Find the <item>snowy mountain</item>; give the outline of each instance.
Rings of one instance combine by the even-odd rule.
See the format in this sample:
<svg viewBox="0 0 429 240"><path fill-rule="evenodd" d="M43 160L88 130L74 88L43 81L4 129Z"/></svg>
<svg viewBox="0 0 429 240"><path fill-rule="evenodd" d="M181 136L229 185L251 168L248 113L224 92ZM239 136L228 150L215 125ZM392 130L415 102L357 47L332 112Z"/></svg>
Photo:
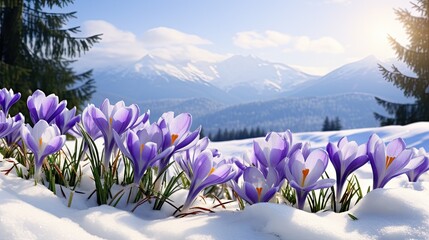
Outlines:
<svg viewBox="0 0 429 240"><path fill-rule="evenodd" d="M295 91L286 93L285 96L298 96L302 97L307 96L325 96L349 93L365 93L370 94L395 102L408 102L412 101L404 96L402 91L392 84L384 80L378 67L378 63L387 67L392 64L392 62L384 63L373 56L369 56L363 59L343 66L314 81L303 83Z"/></svg>
<svg viewBox="0 0 429 240"><path fill-rule="evenodd" d="M248 56L235 55L213 66L218 74L216 78L213 79L212 83L231 94L237 96L244 101L249 101L273 99L278 97L279 93L292 91L302 83L309 82L318 78L318 76L310 75L292 68L284 64L268 62L252 55Z"/></svg>
<svg viewBox="0 0 429 240"><path fill-rule="evenodd" d="M112 101L124 100L128 103L139 103L146 100L155 100L181 98L204 97L223 103L234 103L239 102L239 99L229 94L210 83L208 78L191 63L178 63L172 64L149 56L147 56L142 59L131 66L119 66L94 70L94 76L96 83L97 91L92 102L99 104L104 98L108 98Z"/></svg>
<svg viewBox="0 0 429 240"><path fill-rule="evenodd" d="M130 66L115 66L95 70L94 75L97 85L97 92L94 97L93 102L97 103L108 97L112 99L123 99L133 102L140 102L146 100L181 98L198 98L202 97L228 104L242 103L251 101L273 99L277 97L279 93L292 90L301 83L316 79L316 77L299 71L282 64L269 62L252 56L234 56L219 63L197 62L192 61L172 62L148 55Z"/></svg>

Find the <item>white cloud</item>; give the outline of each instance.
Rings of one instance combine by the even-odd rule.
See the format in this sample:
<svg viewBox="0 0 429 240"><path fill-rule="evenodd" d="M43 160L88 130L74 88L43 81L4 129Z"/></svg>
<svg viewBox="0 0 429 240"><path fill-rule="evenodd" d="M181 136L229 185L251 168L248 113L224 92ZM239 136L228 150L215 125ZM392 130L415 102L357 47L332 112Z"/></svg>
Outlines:
<svg viewBox="0 0 429 240"><path fill-rule="evenodd" d="M303 36L295 38L295 43L294 48L299 51L305 52L326 53L331 53L335 54L342 53L344 52L344 48L338 41L333 38L329 37L324 37L317 39L313 40L306 36Z"/></svg>
<svg viewBox="0 0 429 240"><path fill-rule="evenodd" d="M116 63L120 63L132 61L136 61L149 52L144 47L143 42L138 40L134 33L121 30L117 28L113 25L105 21L97 20L83 22L82 28L85 35L102 34L102 40L94 45L82 58L82 63L86 65L91 64L90 66L93 67L111 64L113 60Z"/></svg>
<svg viewBox="0 0 429 240"><path fill-rule="evenodd" d="M154 28L147 31L143 35L142 39L145 44L152 47L166 46L177 45L202 45L211 44L211 42L196 35L183 33L177 30L165 27Z"/></svg>
<svg viewBox="0 0 429 240"><path fill-rule="evenodd" d="M284 33L273 31L266 31L262 33L254 31L248 31L244 32L240 32L236 33L233 39L234 44L239 47L245 49L270 48L282 48L284 52L297 51L307 52L324 53L340 53L344 52L344 48L338 41L331 37L322 37L318 39L311 39L306 36L292 36Z"/></svg>
<svg viewBox="0 0 429 240"><path fill-rule="evenodd" d="M225 59L231 55L223 55L211 52L207 50L191 45L181 45L179 46L174 46L155 48L149 50L149 53L153 56L169 61L185 61L189 60L198 61L217 62Z"/></svg>
<svg viewBox="0 0 429 240"><path fill-rule="evenodd" d="M148 54L168 60L174 61L177 60L191 60L215 62L226 58L230 55L223 55L214 53L199 46L212 44L210 41L193 34L188 34L171 28L161 27L150 29L143 33L140 39L132 32L121 30L108 22L100 20L91 20L82 24L84 35L90 35L102 33L102 40L98 43L94 45L92 49L83 56L79 64L92 67L133 62Z"/></svg>
<svg viewBox="0 0 429 240"><path fill-rule="evenodd" d="M241 48L248 49L258 48L277 47L286 44L290 41L290 36L279 32L267 30L263 33L260 33L253 31L238 32L233 38L233 41L235 45Z"/></svg>

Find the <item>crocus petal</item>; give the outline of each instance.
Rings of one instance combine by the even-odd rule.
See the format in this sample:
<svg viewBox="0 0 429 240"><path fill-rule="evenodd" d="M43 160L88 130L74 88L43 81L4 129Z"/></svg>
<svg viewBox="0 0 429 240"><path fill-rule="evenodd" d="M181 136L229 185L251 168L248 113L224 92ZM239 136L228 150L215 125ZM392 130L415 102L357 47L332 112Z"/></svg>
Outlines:
<svg viewBox="0 0 429 240"><path fill-rule="evenodd" d="M199 155L195 161L193 168L194 172L194 176L195 182L199 184L202 180L206 178L211 170L212 166L213 157L210 151L209 150L205 150Z"/></svg>
<svg viewBox="0 0 429 240"><path fill-rule="evenodd" d="M387 176L385 177L390 179L386 179L386 183L391 179L404 173L410 170L411 169L406 169L405 167L410 161L413 154L412 150L410 149L405 149L395 158L388 168L386 175Z"/></svg>
<svg viewBox="0 0 429 240"><path fill-rule="evenodd" d="M243 178L245 182L248 182L253 185L257 185L261 183L265 178L261 171L258 169L254 167L249 167L245 169L244 173Z"/></svg>
<svg viewBox="0 0 429 240"><path fill-rule="evenodd" d="M105 133L108 131L109 127L109 123L106 117L102 111L94 106L95 107L90 107L89 111L95 124L97 125L101 132Z"/></svg>
<svg viewBox="0 0 429 240"><path fill-rule="evenodd" d="M343 148L346 144L350 143L349 142L346 136L342 137L338 142L338 146L337 144L338 148L342 149L340 148Z"/></svg>
<svg viewBox="0 0 429 240"><path fill-rule="evenodd" d="M22 127L21 130L21 132L22 138L27 146L33 153L37 154L38 150L38 145L35 140L31 133L30 128L32 131L32 129L27 123L27 125Z"/></svg>
<svg viewBox="0 0 429 240"><path fill-rule="evenodd" d="M382 143L382 141L377 134L372 134L369 139L367 145L367 151L370 159L372 159L374 154L376 145Z"/></svg>
<svg viewBox="0 0 429 240"><path fill-rule="evenodd" d="M386 167L386 158L385 147L384 143L380 142L379 144L376 144L375 148L374 157L375 165L379 173L379 175L385 171Z"/></svg>
<svg viewBox="0 0 429 240"><path fill-rule="evenodd" d="M163 141L162 131L156 123L153 123L147 127L138 131L137 130L137 135L138 135L141 142L153 142L157 144L158 146L162 146L162 139Z"/></svg>
<svg viewBox="0 0 429 240"><path fill-rule="evenodd" d="M315 161L315 164L311 167L305 167L310 170L304 182L304 186L307 186L312 185L321 177L323 173L326 169L326 165L324 165L324 162L318 158L314 158L316 159L311 161Z"/></svg>
<svg viewBox="0 0 429 240"><path fill-rule="evenodd" d="M356 170L358 169L366 163L368 162L368 157L367 155L363 155L358 157L351 162L344 171L344 174L342 174L346 177Z"/></svg>
<svg viewBox="0 0 429 240"><path fill-rule="evenodd" d="M263 193L261 197L260 202L267 202L271 200L274 196L278 190L278 188L277 187L273 187L269 189L264 193Z"/></svg>
<svg viewBox="0 0 429 240"><path fill-rule="evenodd" d="M59 136L56 136L51 139L48 144L45 148L42 154L42 156L46 156L57 152L58 151L64 146L65 142L65 136L63 135Z"/></svg>
<svg viewBox="0 0 429 240"><path fill-rule="evenodd" d="M173 119L170 123L169 128L171 133L179 135L179 137L184 135L187 131L188 132L191 126L192 122L192 118L190 114L188 113L181 113Z"/></svg>
<svg viewBox="0 0 429 240"><path fill-rule="evenodd" d="M268 167L269 165L268 160L266 159L263 147L260 146L266 145L262 142L258 141L254 140L256 141L253 141L253 147L254 153L259 162L265 167Z"/></svg>
<svg viewBox="0 0 429 240"><path fill-rule="evenodd" d="M193 146L197 143L199 134L200 134L201 128L200 126L199 128L185 137L179 140L178 144L176 146L175 151L182 150L182 151L188 149Z"/></svg>
<svg viewBox="0 0 429 240"><path fill-rule="evenodd" d="M250 202L248 203L253 204L259 202L258 198L258 194L256 189L254 185L248 182L244 182L244 192L246 196L249 200Z"/></svg>
<svg viewBox="0 0 429 240"><path fill-rule="evenodd" d="M305 188L304 190L307 191L315 190L319 189L332 187L335 183L335 180L333 179L320 179L310 187Z"/></svg>
<svg viewBox="0 0 429 240"><path fill-rule="evenodd" d="M402 138L397 138L388 143L388 144L386 147L386 155L392 157L397 157L405 148L405 143Z"/></svg>
<svg viewBox="0 0 429 240"><path fill-rule="evenodd" d="M127 157L131 159L133 158L131 153L129 152L128 147L126 147L124 143L124 139L121 138L118 133L114 132L113 133L114 139L116 144L121 152ZM132 144L132 136L130 140L129 141L130 136L128 135L131 133L127 132L124 135L124 136L126 140L128 145L131 141L131 146Z"/></svg>
<svg viewBox="0 0 429 240"><path fill-rule="evenodd" d="M230 173L232 173L232 165L226 164L223 165L215 169L201 184L201 185L205 185L208 186L218 184L222 182L226 182L233 178L234 176L235 175Z"/></svg>

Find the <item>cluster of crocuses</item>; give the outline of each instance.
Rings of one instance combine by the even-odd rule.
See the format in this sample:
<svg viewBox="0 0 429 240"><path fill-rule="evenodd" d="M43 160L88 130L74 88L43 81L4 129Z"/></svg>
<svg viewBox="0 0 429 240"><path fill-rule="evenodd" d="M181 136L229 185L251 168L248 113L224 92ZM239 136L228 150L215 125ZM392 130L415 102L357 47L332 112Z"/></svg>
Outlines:
<svg viewBox="0 0 429 240"><path fill-rule="evenodd" d="M263 139L258 139L253 142L253 148L243 159L233 158L225 158L215 149L209 149L209 138L199 138L200 128L190 132L192 119L190 114L183 113L176 116L171 112L164 113L156 122L149 123L149 111L141 114L139 107L134 104L127 106L121 101L112 105L107 98L100 107L90 104L83 110L81 115L76 115L76 108L67 109L65 100L60 102L57 96L53 94L47 96L40 90L35 91L27 100L32 125L24 123L24 118L21 113L11 118L8 113L11 106L20 99L20 93L15 94L13 90L1 89L0 94L0 138L4 139L9 146L15 143L26 146L34 156L34 177L36 181L40 178L41 169L46 157L57 152L64 146L67 133L80 138L84 133L93 140L102 138L104 144L102 164L103 172L112 171L112 159L120 151L131 163L133 170L134 185L139 185L148 169L156 169L159 175L173 163L186 175L189 182L189 191L181 212L189 210L197 196L206 188L221 184L230 187L238 196L249 204L275 200L276 193L287 183L296 191L297 208L303 209L308 194L313 190L331 187L336 184L336 200L341 199L343 188L350 174L365 164L369 162L373 173L373 189L384 187L388 181L401 174L407 174L410 181L415 181L425 172L429 170L428 154L422 149L407 149L403 139L395 139L386 145L377 135L373 134L365 144L360 145L343 137L336 143L329 143L325 149L311 149L309 143L294 143L291 131L281 133L271 132ZM321 178L330 160L336 172L336 179Z"/></svg>
<svg viewBox="0 0 429 240"><path fill-rule="evenodd" d="M313 190L330 187L336 184L336 200L338 204L343 192L343 188L350 174L365 164L369 162L372 168L373 178L373 189L382 188L393 178L404 173L408 175L409 181L415 182L425 172L429 170L429 156L424 149L407 149L403 139L399 138L393 140L386 145L376 134L371 135L367 143L360 145L353 141L348 141L347 137L342 138L336 143L328 143L326 150L318 149L311 150L308 143L299 143L293 144L290 130L283 133L269 133L264 140L254 140L253 150L245 160L237 160L236 163L240 170L233 182L234 189L238 195L251 204L269 201L274 197L276 192L281 188L285 179L296 192L297 207L303 209L308 193ZM336 180L323 178L322 176L330 160L336 172Z"/></svg>
<svg viewBox="0 0 429 240"><path fill-rule="evenodd" d="M201 145L197 143L199 139L200 127L192 132L190 131L192 119L190 114L184 113L174 116L173 112L164 113L157 122L150 124L149 119L149 111L140 115L139 107L134 104L127 106L121 101L113 105L106 98L99 108L90 103L82 112L82 116L76 114L76 107L70 110L66 108L67 103L64 99L61 103L55 93L46 96L44 92L37 90L27 99L27 105L33 126L24 123L24 118L22 114L12 117L7 117L7 113L11 106L20 99L20 93L14 94L13 90L1 89L0 94L0 137L5 138L8 144L19 143L20 138L34 156L34 178L36 182L41 176L41 170L46 157L57 152L64 146L67 133L80 138L85 133L94 141L101 137L104 143L102 164L104 172L111 171L112 158L120 150L131 162L133 169L134 184L138 186L142 178L148 168L156 168L160 174L169 166L173 155ZM201 156L194 167L192 159L187 157L186 165L192 164L191 171L187 173L191 180L193 192L202 190L201 186L207 186L206 182L200 184L201 173L191 176L191 172L195 173L199 172L198 167L201 162L207 163L206 159ZM217 171L209 169L210 174L216 175L223 168L219 168ZM190 190L190 194L194 199L199 192L194 193ZM211 184L216 184L222 182L218 180ZM187 201L192 202L193 198Z"/></svg>

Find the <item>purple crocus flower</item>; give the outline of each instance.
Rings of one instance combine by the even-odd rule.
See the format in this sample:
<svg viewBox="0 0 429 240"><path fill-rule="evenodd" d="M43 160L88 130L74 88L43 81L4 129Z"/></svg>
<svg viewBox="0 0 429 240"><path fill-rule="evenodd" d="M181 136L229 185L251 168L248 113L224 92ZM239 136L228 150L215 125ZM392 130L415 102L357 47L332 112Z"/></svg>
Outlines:
<svg viewBox="0 0 429 240"><path fill-rule="evenodd" d="M412 166L408 167L407 166L411 159L413 155L412 149L405 149L406 147L405 142L400 138L395 139L390 142L385 147L385 143L376 134L372 134L368 141L367 148L368 155L371 165L373 173L373 189L379 188L383 188L386 184L389 181L393 178L406 172L410 170Z"/></svg>
<svg viewBox="0 0 429 240"><path fill-rule="evenodd" d="M224 183L230 180L234 177L235 173L234 168L232 164L225 161L216 161L216 158L213 157L213 153L210 149L206 149L199 154L195 161L190 163L191 168L193 173L190 179L191 184L190 187L189 192L181 212L186 212L189 208L194 200L201 191L206 188L213 185Z"/></svg>
<svg viewBox="0 0 429 240"><path fill-rule="evenodd" d="M21 128L22 139L28 148L32 151L34 155L35 171L35 182L39 177L41 168L45 157L51 154L58 152L62 148L65 143L65 136L61 135L60 131L56 125L50 125L43 119L39 121L32 127L28 124L27 124Z"/></svg>
<svg viewBox="0 0 429 240"><path fill-rule="evenodd" d="M310 191L318 189L330 187L335 184L335 179L324 179L318 180L322 175L326 169L328 162L328 154L324 150L318 149L311 151L309 155L305 158L301 150L297 149L288 161L285 167L285 171L286 177L289 182L290 186L296 190L297 201L299 209L303 209L305 202L307 196Z"/></svg>
<svg viewBox="0 0 429 240"><path fill-rule="evenodd" d="M67 104L66 100L59 102L58 96L51 94L46 97L45 93L40 90L36 90L32 95L28 97L27 102L27 106L29 110L31 120L32 120L33 124L37 123L38 121L43 119L51 124L55 117L59 114L65 109Z"/></svg>
<svg viewBox="0 0 429 240"><path fill-rule="evenodd" d="M163 133L163 144L162 149L170 148L169 147L174 145L174 150L170 155L159 161L159 169L162 171L168 164L172 154L177 152L186 150L193 146L197 143L200 131L200 128L199 128L193 132L189 132L192 122L192 116L188 113L184 113L180 114L175 117L173 112L167 112L162 115L158 122L158 126L159 125Z"/></svg>
<svg viewBox="0 0 429 240"><path fill-rule="evenodd" d="M159 153L159 147L162 143L162 131L155 123L149 126L136 132L129 129L124 135L124 142L117 132L113 132L116 143L123 154L129 158L133 166L134 172L134 184L138 185L141 179L146 171L148 167L152 166L158 159L162 158L171 153L173 149L172 147L165 150Z"/></svg>
<svg viewBox="0 0 429 240"><path fill-rule="evenodd" d="M92 107L96 107L92 104L89 104L83 111L81 117L81 126L86 133L91 137L91 139L95 141L97 139L103 136L103 134L95 123L89 111ZM82 137L82 135L78 126L79 125L75 125L69 132L74 136L77 137Z"/></svg>
<svg viewBox="0 0 429 240"><path fill-rule="evenodd" d="M181 152L174 155L174 158L176 162L179 166L185 173L188 176L189 180L192 176L192 164L197 158L201 153L202 151L206 150L208 146L210 141L207 137L203 137L205 138L200 139L196 145L186 150ZM211 150L213 154L213 158L219 156L218 152L214 149L215 150Z"/></svg>
<svg viewBox="0 0 429 240"><path fill-rule="evenodd" d="M59 114L55 117L54 122L58 127L59 128L61 133L65 134L72 128L80 121L80 115L76 115L76 107L74 107L70 110L66 108Z"/></svg>
<svg viewBox="0 0 429 240"><path fill-rule="evenodd" d="M264 174L259 168L253 167L247 167L239 178L232 181L233 188L236 193L243 199L250 204L253 204L261 202L267 202L271 200L275 194L283 184L284 180L280 180L278 173L275 169L271 168Z"/></svg>
<svg viewBox="0 0 429 240"><path fill-rule="evenodd" d="M253 144L253 150L256 158L259 163L266 168L272 168L276 170L279 174L280 179L284 179L284 171L283 171L285 163L285 159L288 153L289 147L289 143L286 138L275 132L272 132L267 134L266 138L262 140L255 140Z"/></svg>
<svg viewBox="0 0 429 240"><path fill-rule="evenodd" d="M5 113L1 110L0 111L0 138L2 138L6 136L20 128L22 124L22 121L15 121L15 119L10 117L6 117Z"/></svg>
<svg viewBox="0 0 429 240"><path fill-rule="evenodd" d="M119 135L121 135L132 126L136 123L139 115L139 109L137 105L133 104L127 107L123 101L118 102L114 105L111 105L108 99L105 99L102 104L100 108L97 108L93 105L89 105L88 110L93 119L94 122L100 130L103 135L104 143L104 160L103 164L105 170L109 169L110 158L115 146L115 141L113 135L114 130Z"/></svg>
<svg viewBox="0 0 429 240"><path fill-rule="evenodd" d="M288 157L290 158L295 151L299 149L303 149L303 147L309 150L310 145L307 142L304 146L303 143L293 143L293 138L292 133L289 129L284 132L279 134L284 138L285 138L285 141L287 141L289 145L289 150L287 156Z"/></svg>
<svg viewBox="0 0 429 240"><path fill-rule="evenodd" d="M415 167L408 171L406 174L410 182L417 182L418 178L424 173L428 171L429 171L429 156L426 152L424 148L420 148L419 150L413 149L415 152L414 157L410 160L410 164L412 162L416 162Z"/></svg>
<svg viewBox="0 0 429 240"><path fill-rule="evenodd" d="M4 138L6 142L9 147L13 145L18 143L18 142L21 137L21 127L24 123L25 122L25 118L23 114L19 113L20 114L15 115L12 119L14 123L13 125L17 124L17 127L4 137Z"/></svg>
<svg viewBox="0 0 429 240"><path fill-rule="evenodd" d="M0 90L0 104L1 108L4 112L7 117L8 115L8 113L12 105L16 103L21 97L21 95L20 93L16 93L16 95L12 89L8 90L5 88L4 88Z"/></svg>
<svg viewBox="0 0 429 240"><path fill-rule="evenodd" d="M348 141L347 137L344 137L339 140L337 144L332 143L328 143L326 149L328 153L330 159L335 169L336 173L336 193L337 203L341 199L342 189L346 181L348 176L353 172L368 162L367 149L366 144L359 145L354 141Z"/></svg>

